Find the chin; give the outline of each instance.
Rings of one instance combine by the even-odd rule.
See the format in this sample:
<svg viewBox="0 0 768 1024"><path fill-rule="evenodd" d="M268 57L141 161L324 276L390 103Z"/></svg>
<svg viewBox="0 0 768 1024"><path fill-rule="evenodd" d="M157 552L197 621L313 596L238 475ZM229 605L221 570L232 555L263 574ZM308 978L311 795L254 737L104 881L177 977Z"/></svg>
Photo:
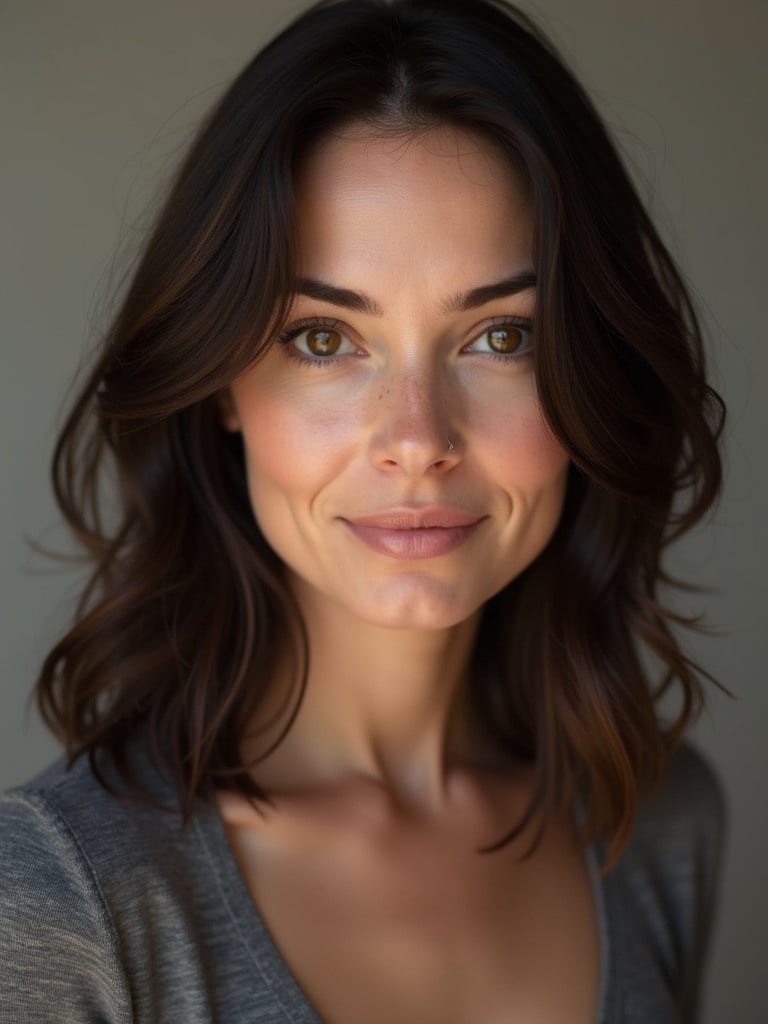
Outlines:
<svg viewBox="0 0 768 1024"><path fill-rule="evenodd" d="M464 622L475 614L484 602L432 580L424 579L418 581L398 582L396 586L382 587L376 594L362 596L348 608L359 619L371 625L393 629L426 630L438 630L450 628Z"/></svg>

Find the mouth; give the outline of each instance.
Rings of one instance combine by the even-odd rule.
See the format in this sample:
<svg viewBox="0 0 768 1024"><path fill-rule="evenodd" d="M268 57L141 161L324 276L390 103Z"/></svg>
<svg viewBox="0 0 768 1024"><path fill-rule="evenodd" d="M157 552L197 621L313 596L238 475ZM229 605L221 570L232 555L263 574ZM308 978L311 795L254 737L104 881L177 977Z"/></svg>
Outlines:
<svg viewBox="0 0 768 1024"><path fill-rule="evenodd" d="M448 506L430 506L419 508L397 508L384 510L369 515L342 520L354 535L369 548L381 554L405 560L434 558L452 552L468 540L486 517Z"/></svg>

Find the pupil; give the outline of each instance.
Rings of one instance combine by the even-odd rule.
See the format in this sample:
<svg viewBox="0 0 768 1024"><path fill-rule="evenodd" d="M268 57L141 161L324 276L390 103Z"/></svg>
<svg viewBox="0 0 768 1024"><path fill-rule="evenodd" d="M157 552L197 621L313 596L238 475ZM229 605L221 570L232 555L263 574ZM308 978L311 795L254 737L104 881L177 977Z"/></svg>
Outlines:
<svg viewBox="0 0 768 1024"><path fill-rule="evenodd" d="M308 346L313 353L320 355L332 354L338 349L340 342L340 338L338 332L321 329L311 329L308 334Z"/></svg>
<svg viewBox="0 0 768 1024"><path fill-rule="evenodd" d="M498 352L505 353L514 351L520 345L520 331L508 328L498 328L490 331L490 344L491 348Z"/></svg>

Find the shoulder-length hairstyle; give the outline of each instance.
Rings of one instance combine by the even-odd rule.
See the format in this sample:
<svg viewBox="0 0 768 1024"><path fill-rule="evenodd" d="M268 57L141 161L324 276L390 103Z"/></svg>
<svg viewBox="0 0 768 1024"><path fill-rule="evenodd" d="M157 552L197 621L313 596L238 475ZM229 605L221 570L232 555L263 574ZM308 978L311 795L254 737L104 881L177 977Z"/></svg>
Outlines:
<svg viewBox="0 0 768 1024"><path fill-rule="evenodd" d="M248 501L241 438L223 429L216 396L270 345L288 313L297 269L293 179L303 154L327 134L353 124L405 138L442 125L468 130L492 143L527 180L535 210L535 373L543 414L571 460L563 514L551 541L535 561L485 606L474 656L473 699L490 735L534 763L536 784L526 815L488 853L539 821L534 849L550 816L583 792L587 797L583 839L609 838L608 871L629 841L638 799L658 785L665 762L703 705L702 670L681 651L672 629L699 621L675 614L658 601L659 584L686 586L666 575L660 559L666 546L704 517L721 491L719 444L726 410L706 380L704 349L692 302L589 98L529 17L503 0L320 0L258 52L208 115L170 187L94 365L64 425L53 458L56 499L93 566L70 629L46 656L36 687L37 707L73 761L86 753L100 778L95 752L107 750L136 790L124 750L127 737L141 725L178 791L184 828L196 798L210 799L215 785L270 802L240 759L239 743L272 674L278 637L295 652L294 687L300 694L277 743L289 730L306 687L307 639L279 560L262 537ZM680 713L664 721L657 702L676 683ZM103 484L105 470L117 482L118 514L105 526L104 501L113 510L115 493ZM643 656L662 667L653 679Z"/></svg>

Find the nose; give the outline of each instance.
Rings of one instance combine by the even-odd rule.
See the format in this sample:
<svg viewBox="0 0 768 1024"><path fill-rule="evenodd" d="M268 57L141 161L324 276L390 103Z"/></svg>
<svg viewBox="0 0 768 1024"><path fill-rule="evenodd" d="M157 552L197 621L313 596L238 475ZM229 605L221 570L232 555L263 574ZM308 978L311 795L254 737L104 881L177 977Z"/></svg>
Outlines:
<svg viewBox="0 0 768 1024"><path fill-rule="evenodd" d="M444 473L454 467L462 458L463 442L459 429L455 397L451 395L447 382L440 380L438 372L425 370L392 374L385 380L379 382L374 414L375 420L371 441L371 459L381 471L415 477L430 473Z"/></svg>

